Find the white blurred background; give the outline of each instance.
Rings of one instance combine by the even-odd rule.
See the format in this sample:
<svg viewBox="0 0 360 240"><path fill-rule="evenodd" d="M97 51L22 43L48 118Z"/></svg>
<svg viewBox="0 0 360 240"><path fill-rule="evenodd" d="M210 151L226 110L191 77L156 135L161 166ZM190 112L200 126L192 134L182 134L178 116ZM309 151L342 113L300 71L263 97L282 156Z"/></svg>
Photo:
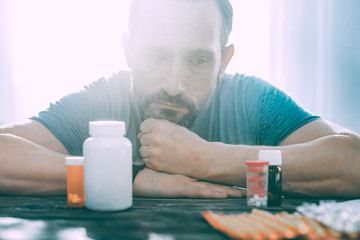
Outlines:
<svg viewBox="0 0 360 240"><path fill-rule="evenodd" d="M360 13L360 0L232 0L234 11L234 24L230 42L235 44L236 53L226 72L231 73L240 73L257 76L273 84L288 93L301 105L315 114L360 133ZM101 77L109 77L120 70L128 69L124 60L121 39L123 32L127 31L129 0L75 0L0 0L0 124L22 120L34 115L48 107L50 102L54 102L66 94L76 91Z"/></svg>

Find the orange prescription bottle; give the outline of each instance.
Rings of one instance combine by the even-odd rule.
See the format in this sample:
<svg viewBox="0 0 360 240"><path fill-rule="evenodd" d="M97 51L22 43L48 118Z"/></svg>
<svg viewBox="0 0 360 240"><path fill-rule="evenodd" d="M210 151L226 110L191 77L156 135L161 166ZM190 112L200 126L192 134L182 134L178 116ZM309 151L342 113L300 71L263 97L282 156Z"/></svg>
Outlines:
<svg viewBox="0 0 360 240"><path fill-rule="evenodd" d="M267 207L268 182L268 169L269 161L256 161L258 160L250 161L246 161L247 171L247 205L253 207Z"/></svg>
<svg viewBox="0 0 360 240"><path fill-rule="evenodd" d="M66 157L65 160L67 168L67 203L68 207L84 207L85 205L84 182L84 169L83 162L84 164L84 159L85 158L81 157L69 156L71 157Z"/></svg>

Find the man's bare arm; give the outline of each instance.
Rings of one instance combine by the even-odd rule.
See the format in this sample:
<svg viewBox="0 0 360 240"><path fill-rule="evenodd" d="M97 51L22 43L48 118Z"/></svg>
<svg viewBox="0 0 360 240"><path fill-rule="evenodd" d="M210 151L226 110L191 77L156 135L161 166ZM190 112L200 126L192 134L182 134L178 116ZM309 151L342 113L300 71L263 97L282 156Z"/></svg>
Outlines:
<svg viewBox="0 0 360 240"><path fill-rule="evenodd" d="M66 149L63 146L43 125L36 121L31 120L26 122L4 126L0 127L0 163L2 167L0 169L0 194L28 195L62 195L66 193L66 168L64 163L64 159L67 153Z"/></svg>
<svg viewBox="0 0 360 240"><path fill-rule="evenodd" d="M147 168L145 168L137 174L134 184L134 195L137 196L154 197L177 198L216 198L239 197L246 196L246 191L238 189L233 187L200 181L181 175L172 175L165 173L157 172Z"/></svg>
<svg viewBox="0 0 360 240"><path fill-rule="evenodd" d="M140 152L144 158L147 166L157 171L186 175L197 179L243 186L247 185L245 160L256 160L258 151L262 149L278 149L282 151L283 159L283 188L285 192L292 194L298 194L310 196L323 196L356 197L360 196L360 136L321 120L317 120L305 125L294 132L277 147L261 146L232 145L215 142L207 142L186 129L166 121L150 119L144 122L142 126L142 132L139 136L142 146Z"/></svg>
<svg viewBox="0 0 360 240"><path fill-rule="evenodd" d="M236 182L241 185L245 184L245 166L244 161L250 159L257 159L257 154L260 149L278 149L282 151L283 159L283 188L284 192L291 194L311 196L315 197L319 196L326 197L356 197L360 196L360 137L357 135L331 125L320 120L308 124L297 130L286 139L277 147L255 146L237 146L214 143L212 152L215 154L217 148L219 153L218 158L222 155L223 161L223 165L215 163L215 155L212 161L217 167L213 168L216 172L208 172L205 178L216 180L222 182ZM225 171L230 171L227 178L223 178ZM238 172L238 178L236 181L236 172ZM239 160L236 165L234 161Z"/></svg>
<svg viewBox="0 0 360 240"><path fill-rule="evenodd" d="M28 121L23 123L4 126L0 127L0 194L23 195L64 195L66 192L66 171L64 159L68 153L64 147L43 125L36 121ZM245 196L246 192L226 186L197 181L184 176L166 174L153 171L148 169L143 169L137 176L134 183L134 193L136 196L157 197L178 197L201 198L215 198L240 197Z"/></svg>

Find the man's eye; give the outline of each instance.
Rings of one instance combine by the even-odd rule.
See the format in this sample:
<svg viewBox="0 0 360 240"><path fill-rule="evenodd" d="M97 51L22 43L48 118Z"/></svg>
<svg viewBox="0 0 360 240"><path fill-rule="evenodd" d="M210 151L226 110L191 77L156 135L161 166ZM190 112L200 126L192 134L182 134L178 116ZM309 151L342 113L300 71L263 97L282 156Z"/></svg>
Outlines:
<svg viewBox="0 0 360 240"><path fill-rule="evenodd" d="M202 57L199 57L191 59L191 63L195 65L201 65L208 62L208 58Z"/></svg>

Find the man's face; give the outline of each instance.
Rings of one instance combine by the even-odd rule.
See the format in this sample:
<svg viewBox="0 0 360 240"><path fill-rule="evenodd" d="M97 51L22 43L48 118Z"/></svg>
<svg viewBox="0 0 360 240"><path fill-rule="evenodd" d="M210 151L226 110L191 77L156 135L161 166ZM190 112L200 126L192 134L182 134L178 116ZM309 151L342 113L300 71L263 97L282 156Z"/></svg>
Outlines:
<svg viewBox="0 0 360 240"><path fill-rule="evenodd" d="M137 25L131 37L128 61L133 73L133 90L146 119L150 117L165 119L186 127L190 127L193 122L209 104L219 76L221 64L221 53L220 34L221 18L220 13L213 1L205 0L192 1L176 0L148 0L141 3L137 16Z"/></svg>

